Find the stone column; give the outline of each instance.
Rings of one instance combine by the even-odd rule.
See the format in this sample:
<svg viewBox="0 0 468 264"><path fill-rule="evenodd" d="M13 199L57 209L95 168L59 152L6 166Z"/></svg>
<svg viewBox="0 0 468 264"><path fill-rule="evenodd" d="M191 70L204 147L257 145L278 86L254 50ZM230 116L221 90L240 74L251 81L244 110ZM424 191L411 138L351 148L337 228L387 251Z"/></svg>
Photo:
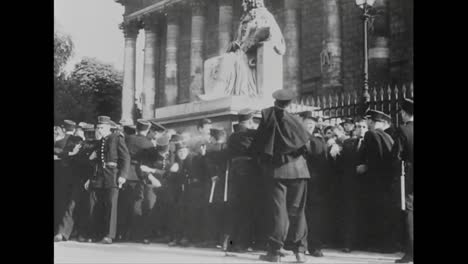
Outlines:
<svg viewBox="0 0 468 264"><path fill-rule="evenodd" d="M219 0L219 13L218 36L218 50L219 50L218 54L220 55L226 52L227 47L232 40L233 20L233 9L232 0Z"/></svg>
<svg viewBox="0 0 468 264"><path fill-rule="evenodd" d="M156 56L156 48L157 34L156 36L157 28L157 17L153 16L144 17L143 21L145 33L144 61L143 78L142 105L142 118L147 119L154 118L155 101L156 93L156 68L155 70L157 64L155 60Z"/></svg>
<svg viewBox="0 0 468 264"><path fill-rule="evenodd" d="M178 10L179 6L173 5L166 10L167 19L166 48L166 55L165 86L164 90L165 96L165 106L168 106L177 104L178 90L177 60L177 55L179 36L179 14Z"/></svg>
<svg viewBox="0 0 468 264"><path fill-rule="evenodd" d="M322 79L322 84L325 89L341 87L342 83L341 64L342 60L341 53L341 25L339 8L338 4L338 0L322 0L324 11L324 39L322 45L321 61Z"/></svg>
<svg viewBox="0 0 468 264"><path fill-rule="evenodd" d="M284 74L284 88L293 90L300 91L300 84L301 84L299 68L300 62L300 49L299 45L300 31L300 19L299 15L300 1L298 0L283 0L285 9L284 19L285 19L284 27L282 32L285 39L286 47L286 51L284 57L283 55L284 66L283 70Z"/></svg>
<svg viewBox="0 0 468 264"><path fill-rule="evenodd" d="M136 41L139 29L139 25L135 22L130 22L121 24L121 29L123 29L125 39L124 58L124 71L122 93L122 110L121 119L132 120L134 119L135 99L135 89L136 57Z"/></svg>
<svg viewBox="0 0 468 264"><path fill-rule="evenodd" d="M191 33L191 42L190 65L190 77L191 75L190 84L190 101L196 101L198 95L203 94L203 43L205 28L205 20L204 13L206 5L204 4L204 0L192 0L191 3L192 10Z"/></svg>
<svg viewBox="0 0 468 264"><path fill-rule="evenodd" d="M376 11L380 13L374 19L369 29L370 36L369 41L369 82L371 86L388 82L390 75L389 63L390 57L389 50L389 29L388 0L376 0L375 5L374 4Z"/></svg>

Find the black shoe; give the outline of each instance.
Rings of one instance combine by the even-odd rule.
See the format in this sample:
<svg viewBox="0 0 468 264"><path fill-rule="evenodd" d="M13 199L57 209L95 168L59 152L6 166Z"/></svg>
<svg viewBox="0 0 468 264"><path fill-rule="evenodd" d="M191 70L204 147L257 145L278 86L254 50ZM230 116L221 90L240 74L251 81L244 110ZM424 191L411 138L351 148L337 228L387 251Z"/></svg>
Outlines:
<svg viewBox="0 0 468 264"><path fill-rule="evenodd" d="M92 243L92 239L90 238L86 239L86 238L80 235L78 238L78 242L85 243Z"/></svg>
<svg viewBox="0 0 468 264"><path fill-rule="evenodd" d="M177 244L177 240L173 240L167 244L169 245L167 246L172 247L177 246L178 242Z"/></svg>
<svg viewBox="0 0 468 264"><path fill-rule="evenodd" d="M112 244L112 239L108 237L104 237L99 243L104 244Z"/></svg>
<svg viewBox="0 0 468 264"><path fill-rule="evenodd" d="M65 240L62 234L58 233L60 234L55 235L54 238L54 242L60 242Z"/></svg>
<svg viewBox="0 0 468 264"><path fill-rule="evenodd" d="M273 254L269 252L265 255L260 255L259 258L261 260L269 262L273 262L280 263L281 261L281 257L278 255Z"/></svg>
<svg viewBox="0 0 468 264"><path fill-rule="evenodd" d="M144 239L142 242L142 243L147 245L151 243L149 239Z"/></svg>
<svg viewBox="0 0 468 264"><path fill-rule="evenodd" d="M351 249L346 247L347 248L343 248L342 251L342 252L346 253L350 253L351 251Z"/></svg>
<svg viewBox="0 0 468 264"><path fill-rule="evenodd" d="M402 258L395 261L395 263L406 263L413 262L413 256L411 256L407 254L405 254Z"/></svg>
<svg viewBox="0 0 468 264"><path fill-rule="evenodd" d="M309 250L310 255L316 257L322 257L324 256L321 250L320 249L317 249L313 250Z"/></svg>
<svg viewBox="0 0 468 264"><path fill-rule="evenodd" d="M296 256L297 263L305 263L307 260L305 254L300 252L296 252L298 253L295 253L295 258Z"/></svg>

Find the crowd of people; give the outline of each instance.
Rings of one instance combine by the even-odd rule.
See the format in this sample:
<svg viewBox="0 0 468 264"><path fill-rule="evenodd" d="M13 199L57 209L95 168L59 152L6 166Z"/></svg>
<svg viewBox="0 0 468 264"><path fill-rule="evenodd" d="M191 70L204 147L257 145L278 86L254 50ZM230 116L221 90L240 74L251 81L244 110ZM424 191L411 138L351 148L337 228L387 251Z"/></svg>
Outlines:
<svg viewBox="0 0 468 264"><path fill-rule="evenodd" d="M275 106L262 110L260 119L255 111L246 108L238 113L238 122L229 136L224 129L215 127L209 119L199 120L196 133L167 129L154 121L138 119L135 126L125 119L117 124L106 116L98 116L96 125L65 120L62 126L54 127L55 196L55 243L75 238L81 242L99 242L107 244L124 240L148 244L154 242L177 246L217 247L226 251L267 250L261 259L276 262L290 250L295 253L298 262L305 262L305 251L316 257L323 256L322 247L341 248L345 253L356 249L388 252L405 251L405 256L396 262L412 262L413 147L412 142L413 101L406 99L402 102L400 113L405 124L397 128L393 127L390 116L380 111L370 110L362 117L355 119L348 118L338 125L327 125L308 111L293 115L284 110L295 96L286 90L275 92ZM405 174L405 195L401 196L400 175Z"/></svg>

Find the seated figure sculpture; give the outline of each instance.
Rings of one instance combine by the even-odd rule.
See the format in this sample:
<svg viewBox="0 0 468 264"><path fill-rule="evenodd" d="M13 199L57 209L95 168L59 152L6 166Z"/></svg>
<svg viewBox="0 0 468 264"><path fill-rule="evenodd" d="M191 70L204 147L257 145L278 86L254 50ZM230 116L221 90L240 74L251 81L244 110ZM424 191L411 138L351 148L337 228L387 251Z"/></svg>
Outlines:
<svg viewBox="0 0 468 264"><path fill-rule="evenodd" d="M231 43L227 48L227 52L221 56L212 92L199 96L203 101L230 95L247 96L251 98L257 97L260 92L257 83L257 72L256 68L257 64L257 49L267 42L271 42L272 45L268 45L268 48L272 48L278 56L282 56L285 52L285 43L280 29L272 14L265 8L263 0L243 0L242 5L244 12L241 18L237 34L237 39Z"/></svg>

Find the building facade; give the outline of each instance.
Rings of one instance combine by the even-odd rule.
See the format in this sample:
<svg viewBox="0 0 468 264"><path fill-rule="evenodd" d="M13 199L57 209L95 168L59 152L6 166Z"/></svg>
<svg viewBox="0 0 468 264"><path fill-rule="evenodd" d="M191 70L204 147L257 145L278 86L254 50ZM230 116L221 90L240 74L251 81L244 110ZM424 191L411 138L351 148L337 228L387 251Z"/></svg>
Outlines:
<svg viewBox="0 0 468 264"><path fill-rule="evenodd" d="M135 111L135 88L136 40L138 34L145 34L143 88L141 97L143 118L155 118L155 108L194 102L199 94L203 94L204 61L224 53L229 43L236 37L236 33L242 13L241 0L115 0L125 7L124 20L121 26L125 42L124 69L124 82L122 96L122 118L133 119ZM352 91L361 91L363 83L363 30L362 10L356 5L354 0L265 0L265 5L275 17L282 30L286 42L287 50L283 58L283 87L296 90L302 95L320 95ZM373 86L412 82L413 76L413 0L376 0L374 7L381 13L371 21L369 29L369 84Z"/></svg>

